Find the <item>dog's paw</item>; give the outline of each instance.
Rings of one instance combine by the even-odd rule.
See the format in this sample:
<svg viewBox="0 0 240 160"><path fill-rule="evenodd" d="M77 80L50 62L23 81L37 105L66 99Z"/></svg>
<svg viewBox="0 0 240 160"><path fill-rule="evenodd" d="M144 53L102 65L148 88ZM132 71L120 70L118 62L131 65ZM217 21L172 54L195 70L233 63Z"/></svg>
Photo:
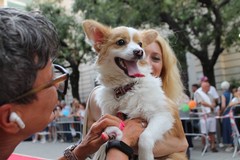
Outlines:
<svg viewBox="0 0 240 160"><path fill-rule="evenodd" d="M140 135L138 143L138 154L139 160L154 160L153 149L155 143L153 139L152 138L151 134L148 134L148 132L145 132L146 130Z"/></svg>
<svg viewBox="0 0 240 160"><path fill-rule="evenodd" d="M110 139L112 139L121 140L122 138L122 132L118 127L112 126L111 127L107 127L104 132L108 135Z"/></svg>

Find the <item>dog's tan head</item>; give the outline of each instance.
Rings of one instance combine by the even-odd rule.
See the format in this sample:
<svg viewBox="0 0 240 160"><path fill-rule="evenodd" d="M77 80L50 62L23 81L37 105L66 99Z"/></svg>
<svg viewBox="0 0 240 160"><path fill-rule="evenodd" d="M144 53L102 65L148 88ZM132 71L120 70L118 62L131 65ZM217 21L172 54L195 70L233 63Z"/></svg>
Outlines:
<svg viewBox="0 0 240 160"><path fill-rule="evenodd" d="M123 26L115 28L111 28L93 20L84 20L83 23L83 28L86 35L89 43L94 48L98 55L97 64L100 74L112 80L117 78L121 76L121 79L128 78L143 77L141 76L145 76L139 71L137 63L139 59L140 60L144 58L145 54L143 47L153 42L157 37L158 33L154 30L149 30L139 31L133 28Z"/></svg>

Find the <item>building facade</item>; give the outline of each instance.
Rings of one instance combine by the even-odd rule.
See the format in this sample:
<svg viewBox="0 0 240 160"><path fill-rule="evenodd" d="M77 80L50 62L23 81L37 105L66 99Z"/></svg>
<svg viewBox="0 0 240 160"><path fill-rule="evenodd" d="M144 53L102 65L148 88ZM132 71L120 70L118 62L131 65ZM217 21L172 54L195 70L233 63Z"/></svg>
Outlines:
<svg viewBox="0 0 240 160"><path fill-rule="evenodd" d="M25 9L26 5L32 2L32 0L0 0L0 6L3 7L11 7L21 9Z"/></svg>

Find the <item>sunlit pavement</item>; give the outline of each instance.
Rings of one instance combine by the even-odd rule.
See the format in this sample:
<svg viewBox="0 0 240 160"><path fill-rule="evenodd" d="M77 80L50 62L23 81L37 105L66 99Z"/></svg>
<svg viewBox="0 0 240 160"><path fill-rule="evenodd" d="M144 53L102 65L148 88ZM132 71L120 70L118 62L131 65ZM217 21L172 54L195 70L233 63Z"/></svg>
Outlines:
<svg viewBox="0 0 240 160"><path fill-rule="evenodd" d="M65 148L72 144L73 143L68 143L54 142L56 143L50 142L42 143L38 142L34 143L30 142L23 142L15 149L14 153L33 156L37 157L41 157L44 159L49 159L54 160L58 158L63 155L63 152ZM191 151L191 160L231 160L240 159L240 155L238 154L233 158L232 159L233 152L229 153L226 153L222 147L222 149L218 148L219 152L215 153L211 152L209 148L208 151L204 156L201 156L201 151L202 147L200 141L200 139L197 140L193 140L194 147Z"/></svg>

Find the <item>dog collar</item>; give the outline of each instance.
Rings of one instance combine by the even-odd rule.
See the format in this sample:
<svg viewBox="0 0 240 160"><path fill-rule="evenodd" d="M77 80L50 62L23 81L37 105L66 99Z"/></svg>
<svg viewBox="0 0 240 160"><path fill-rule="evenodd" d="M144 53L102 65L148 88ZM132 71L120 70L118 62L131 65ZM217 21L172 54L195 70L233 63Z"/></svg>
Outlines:
<svg viewBox="0 0 240 160"><path fill-rule="evenodd" d="M132 88L135 84L137 82L133 82L133 83L128 84L124 86L118 87L114 89L113 89L115 93L116 98L118 98L122 96L127 92L131 90L132 90Z"/></svg>

